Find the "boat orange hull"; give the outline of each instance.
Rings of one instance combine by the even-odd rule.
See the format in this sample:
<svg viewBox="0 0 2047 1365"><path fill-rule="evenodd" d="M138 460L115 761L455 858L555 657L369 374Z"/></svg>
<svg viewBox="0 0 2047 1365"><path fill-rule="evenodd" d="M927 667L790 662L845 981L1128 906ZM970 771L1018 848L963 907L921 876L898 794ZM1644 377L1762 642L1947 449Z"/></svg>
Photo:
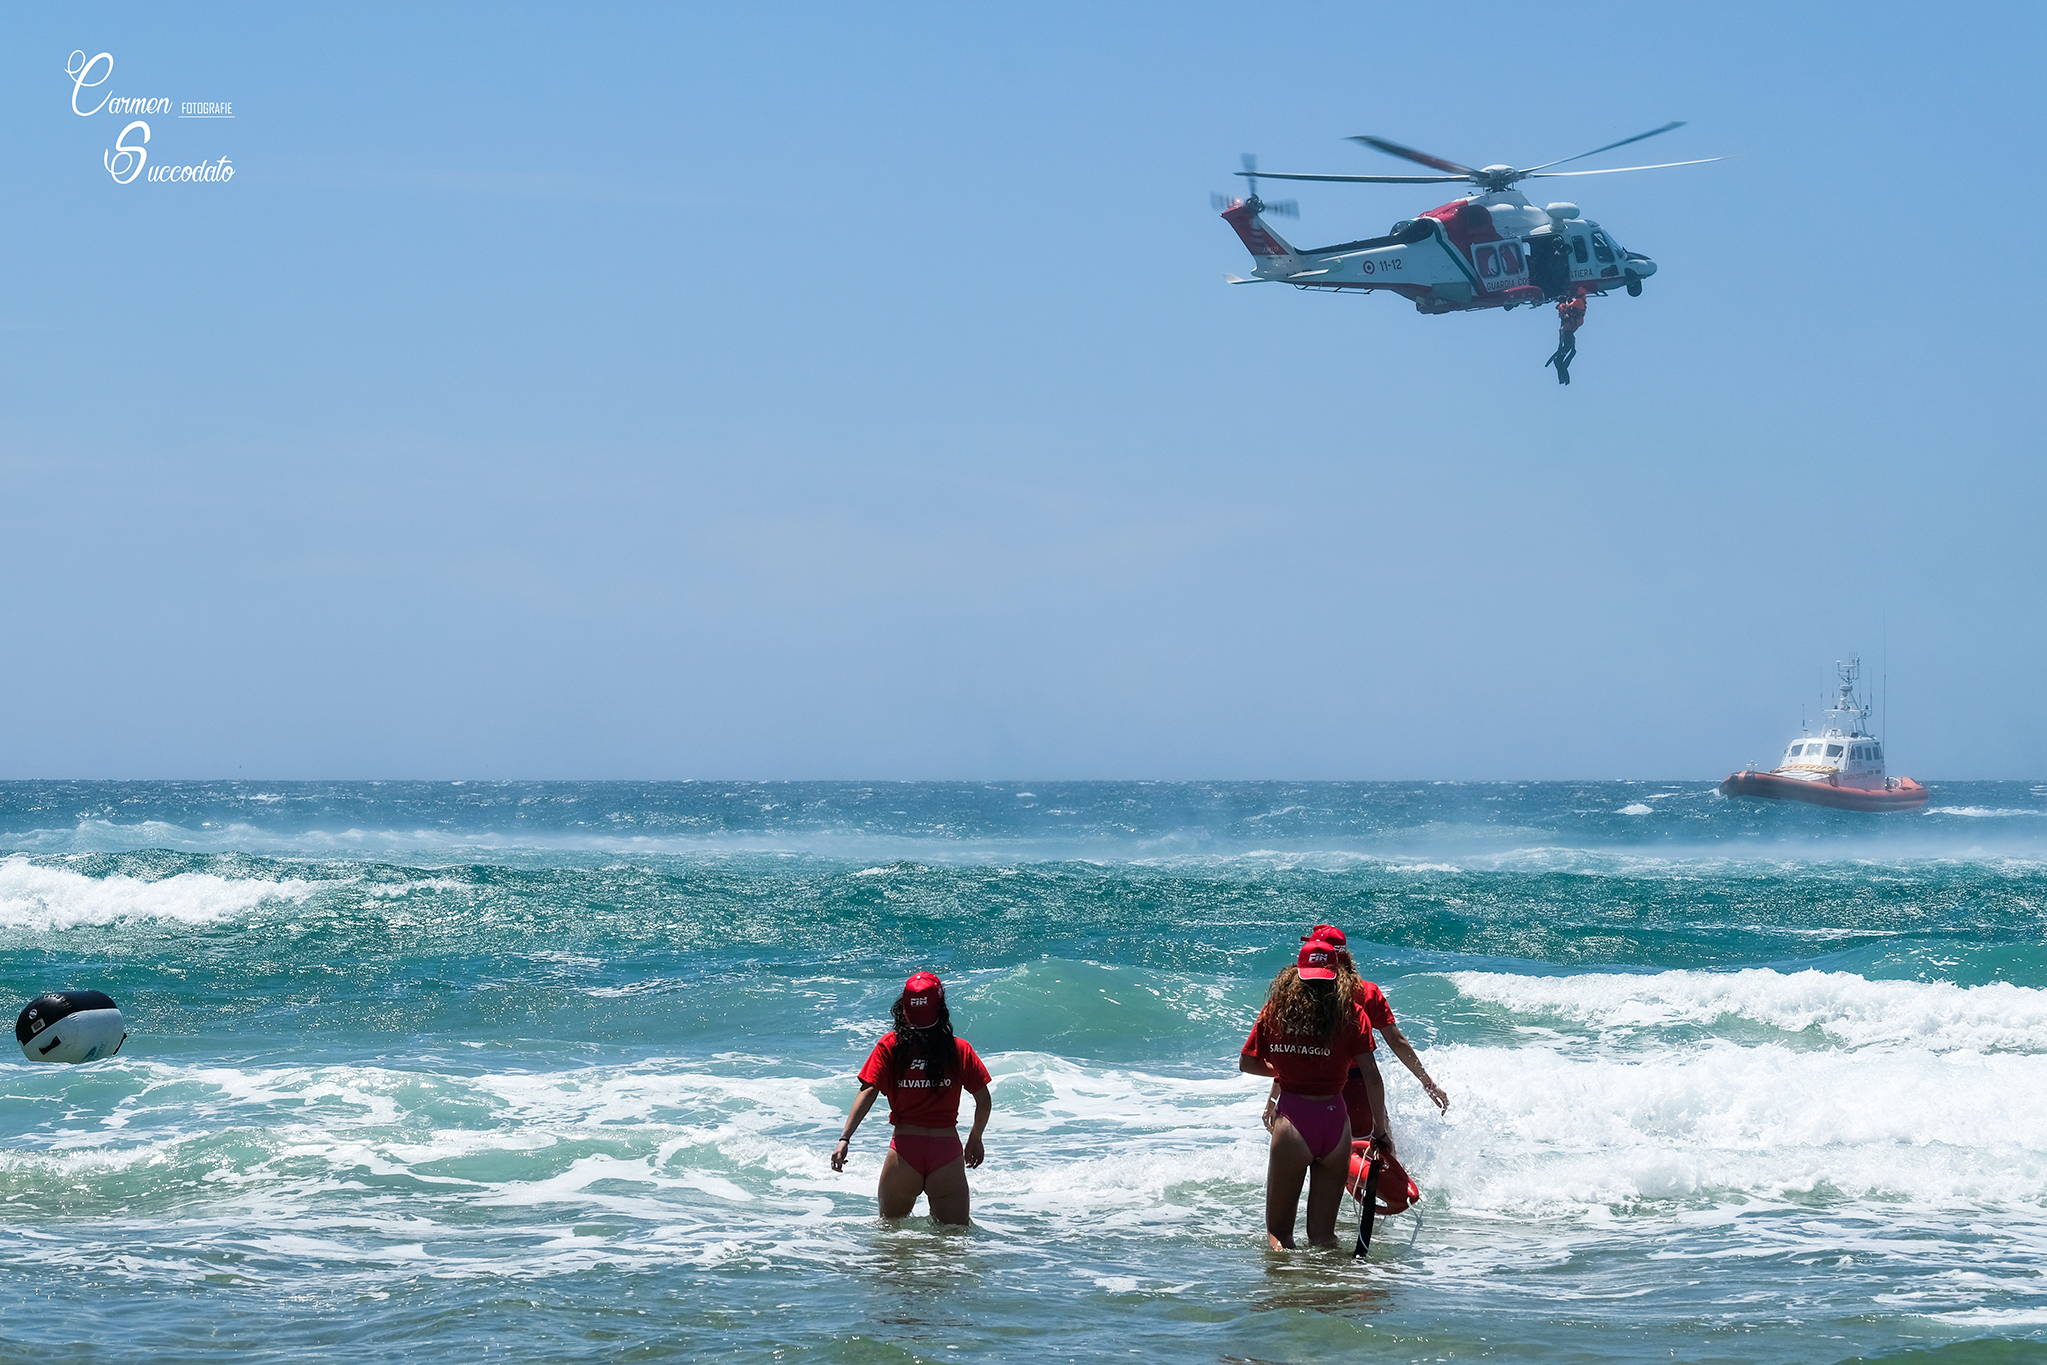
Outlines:
<svg viewBox="0 0 2047 1365"><path fill-rule="evenodd" d="M1768 772L1745 771L1729 775L1719 785L1719 791L1725 796L1800 801L1838 809L1878 812L1916 810L1926 805L1929 794L1927 789L1911 778L1898 778L1894 787L1872 789L1835 785L1825 780L1811 781L1784 777Z"/></svg>

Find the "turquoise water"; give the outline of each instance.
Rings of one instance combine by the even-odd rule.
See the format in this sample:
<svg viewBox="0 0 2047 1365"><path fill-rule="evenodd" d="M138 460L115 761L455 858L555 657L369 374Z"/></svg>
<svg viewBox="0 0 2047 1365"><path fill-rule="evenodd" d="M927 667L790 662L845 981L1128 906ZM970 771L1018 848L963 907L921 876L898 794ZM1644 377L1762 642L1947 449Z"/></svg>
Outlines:
<svg viewBox="0 0 2047 1365"><path fill-rule="evenodd" d="M121 1056L77 1069L8 1064L0 1162L6 1361L475 1358L542 1361L1114 1359L2005 1362L2047 1360L2047 786L1939 783L1926 813L1883 817L1727 801L1703 782L1562 784L0 784L0 978L19 1004L51 986L106 989L132 1020ZM1308 924L1340 923L1454 1102L1439 1118L1397 1064L1387 1071L1397 1134L1425 1204L1382 1224L1372 1261L1261 1249L1262 1088L1233 1062L1267 982ZM871 1202L886 1126L871 1118L841 1176L826 1161L859 1066L904 975L928 965L946 977L957 1026L991 1064L996 1107L969 1232L877 1223Z"/></svg>

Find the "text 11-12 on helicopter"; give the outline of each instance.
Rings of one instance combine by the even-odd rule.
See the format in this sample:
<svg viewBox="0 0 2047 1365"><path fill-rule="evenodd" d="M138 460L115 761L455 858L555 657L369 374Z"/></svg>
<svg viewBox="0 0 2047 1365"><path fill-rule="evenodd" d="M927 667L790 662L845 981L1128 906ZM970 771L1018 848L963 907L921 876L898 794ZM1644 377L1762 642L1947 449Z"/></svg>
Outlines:
<svg viewBox="0 0 2047 1365"><path fill-rule="evenodd" d="M1680 121L1568 158L1525 169L1498 164L1476 169L1367 135L1350 140L1442 172L1434 175L1368 175L1259 172L1254 155L1243 156L1249 196L1239 201L1215 195L1215 204L1255 258L1252 277L1227 276L1231 283L1282 282L1308 290L1389 290L1411 299L1419 312L1434 314L1555 303L1560 319L1559 346L1548 362L1566 385L1587 298L1619 286L1635 297L1658 266L1648 256L1621 248L1610 233L1567 202L1538 208L1512 186L1525 179L1618 173L1726 160L1722 157L1601 170L1559 171L1548 169L1684 127ZM1471 182L1473 192L1398 223L1383 236L1305 250L1292 247L1264 220L1265 213L1298 216L1295 201L1265 202L1256 193L1258 178L1384 185Z"/></svg>

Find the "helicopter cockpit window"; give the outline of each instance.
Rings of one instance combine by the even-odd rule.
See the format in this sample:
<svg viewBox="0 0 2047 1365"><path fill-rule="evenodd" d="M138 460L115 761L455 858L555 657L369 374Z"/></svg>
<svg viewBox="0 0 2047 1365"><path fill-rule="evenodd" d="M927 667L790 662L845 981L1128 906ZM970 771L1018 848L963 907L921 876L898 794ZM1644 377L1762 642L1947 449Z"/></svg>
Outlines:
<svg viewBox="0 0 2047 1365"><path fill-rule="evenodd" d="M1612 263L1615 258L1613 250L1608 240L1602 232L1596 231L1590 235L1594 252L1600 262L1605 263Z"/></svg>
<svg viewBox="0 0 2047 1365"><path fill-rule="evenodd" d="M1588 259L1588 251L1586 239L1582 236L1574 236L1571 240L1575 261L1579 263L1585 263Z"/></svg>

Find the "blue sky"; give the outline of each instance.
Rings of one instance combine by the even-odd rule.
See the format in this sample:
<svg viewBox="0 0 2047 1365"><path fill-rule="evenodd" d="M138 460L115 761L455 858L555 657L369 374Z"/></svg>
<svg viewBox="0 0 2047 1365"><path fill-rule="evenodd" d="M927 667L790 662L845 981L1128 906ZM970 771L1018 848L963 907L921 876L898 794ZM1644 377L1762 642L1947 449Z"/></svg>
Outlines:
<svg viewBox="0 0 2047 1365"><path fill-rule="evenodd" d="M2021 6L1666 7L1577 22L1517 4L1455 6L611 7L34 7L8 24L0 105L10 132L0 429L9 776L1709 778L1775 753L1851 651L1889 675L1893 769L1931 778L2047 777L2038 256L2041 11ZM1400 301L1224 286L1249 260L1207 202L1250 150L1271 170L1400 171L1343 138L1370 132L1473 164L1560 158L1674 119L1688 127L1586 165L1742 154L1718 165L1548 183L1662 267L1642 297L1593 300L1570 389L1551 380L1552 310L1424 318ZM71 52L114 54L113 94L233 102L233 121L154 120L156 165L231 158L231 184L114 183L102 163L126 119L72 114ZM1299 186L1301 244L1362 236L1451 196L1426 187Z"/></svg>

